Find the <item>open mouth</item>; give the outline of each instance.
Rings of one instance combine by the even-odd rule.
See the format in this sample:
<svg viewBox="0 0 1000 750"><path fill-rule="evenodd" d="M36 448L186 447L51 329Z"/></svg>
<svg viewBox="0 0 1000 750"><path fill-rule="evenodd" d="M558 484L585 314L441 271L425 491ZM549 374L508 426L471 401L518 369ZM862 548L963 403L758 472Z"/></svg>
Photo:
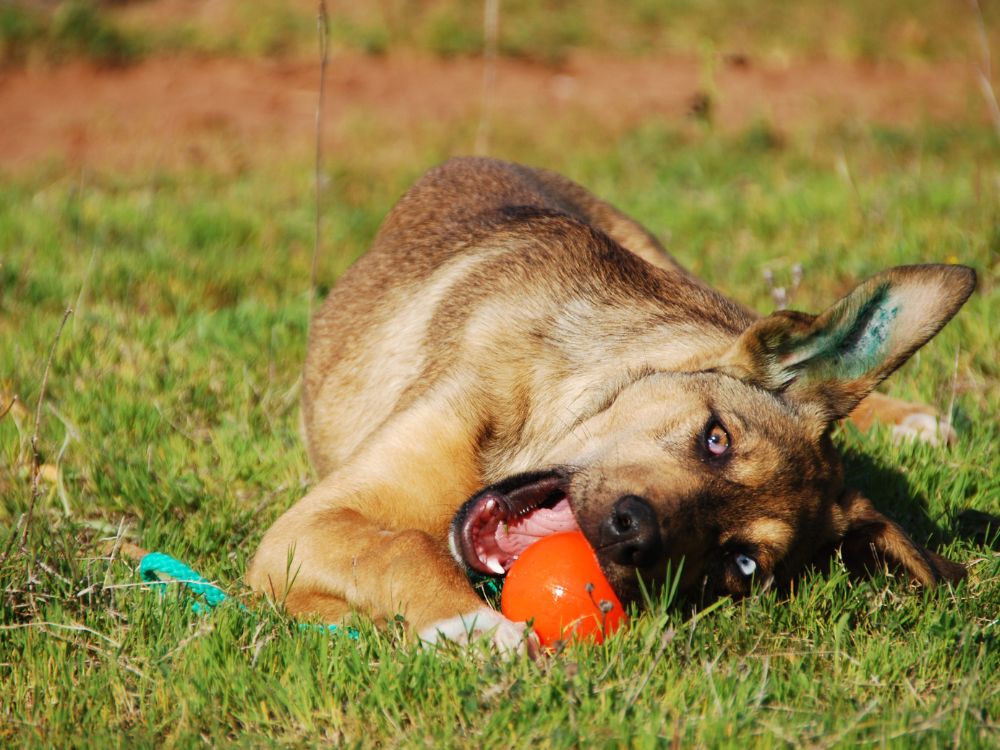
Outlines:
<svg viewBox="0 0 1000 750"><path fill-rule="evenodd" d="M521 553L541 538L560 532L579 530L566 490L568 482L565 476L556 473L518 475L486 488L465 503L452 522L451 537L452 549L458 559L473 569L485 574L504 575Z"/></svg>

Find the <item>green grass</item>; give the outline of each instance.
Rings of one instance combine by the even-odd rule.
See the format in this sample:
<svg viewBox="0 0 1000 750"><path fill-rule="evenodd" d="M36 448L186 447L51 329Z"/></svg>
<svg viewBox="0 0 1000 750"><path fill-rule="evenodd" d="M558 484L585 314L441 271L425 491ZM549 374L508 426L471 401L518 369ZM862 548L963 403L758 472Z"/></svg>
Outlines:
<svg viewBox="0 0 1000 750"><path fill-rule="evenodd" d="M49 12L44 12L26 3L5 3L0 9L0 66L22 64L34 57L41 57L54 64L81 57L104 67L121 67L137 61L146 49L141 35L123 32L92 0L70 0L56 4Z"/></svg>
<svg viewBox="0 0 1000 750"><path fill-rule="evenodd" d="M501 3L498 45L501 54L559 64L575 50L588 49L627 55L655 52L701 54L708 50L747 54L753 60L787 61L791 57L828 57L875 62L977 57L979 51L975 17L970 7L959 7L945 0L915 3L896 0L875 4L854 0L832 4L818 0L801 0L795 3L742 0L575 0L505 0ZM404 45L442 55L477 54L483 47L483 3L460 0L404 0L375 3L334 2L330 3L333 37L340 45L377 52ZM988 29L994 29L995 21L987 7L984 12ZM371 48L370 39L379 39L381 45Z"/></svg>
<svg viewBox="0 0 1000 750"><path fill-rule="evenodd" d="M619 55L676 54L703 56L707 53L746 55L751 62L785 63L792 59L816 57L871 62L926 62L947 59L979 61L981 53L977 18L969 5L951 0L869 2L849 0L834 4L820 0L800 0L793 4L779 0L573 0L505 0L500 4L499 54L558 66L579 49ZM273 56L316 54L316 5L282 0L220 0L208 7L165 16L145 9L143 3L70 0L52 4L17 0L0 6L0 64L20 64L37 59L60 61L80 57L105 65L124 65L150 53L182 51ZM381 0L377 2L329 0L331 39L336 50L353 50L376 55L405 48L444 57L478 55L483 49L483 3L466 0ZM983 2L988 41L994 50L1000 40L1000 28L995 9Z"/></svg>
<svg viewBox="0 0 1000 750"><path fill-rule="evenodd" d="M361 620L359 641L301 630L281 613L249 600L239 578L266 526L313 482L297 431L297 390L307 331L312 225L308 162L256 170L232 178L206 174L73 177L54 170L0 182L0 394L24 401L0 421L0 740L4 746L313 746L324 741L354 747L551 747L772 746L995 747L1000 738L1000 560L996 533L978 536L959 517L966 508L1000 514L1000 348L995 335L1000 313L1000 149L991 131L970 126L894 130L855 128L774 140L754 129L729 138L697 126L674 129L650 123L609 146L579 124L556 125L542 133L509 128L496 134L498 154L561 169L637 216L664 237L680 260L745 303L771 309L762 269L784 282L797 262L805 272L792 306L816 311L865 275L897 262L960 261L978 268L981 287L954 322L891 381L890 392L947 408L953 395L962 431L956 447L894 446L886 432L840 434L851 479L922 541L972 566L971 579L953 591L914 592L888 577L852 584L839 569L807 579L789 601L768 594L721 606L696 618L663 602L604 647L580 646L541 664L501 660L486 650L421 652L398 625L380 631ZM338 153L330 164L321 279L326 286L366 247L387 208L419 172L466 142L461 131L432 139L393 162L364 147ZM97 543L125 524L127 537L146 548L169 552L219 581L252 608L196 616L181 595L162 597L138 585L131 566L104 558ZM28 469L34 410L49 349L66 306L74 308L53 360L39 433L42 463L58 466L62 486L44 483L22 551L17 528L30 500Z"/></svg>
<svg viewBox="0 0 1000 750"><path fill-rule="evenodd" d="M639 55L658 52L702 55L706 51L747 54L751 59L784 62L791 58L822 57L879 62L978 58L979 50L975 16L969 6L958 6L946 0L915 3L897 0L872 3L850 0L832 5L822 0L801 0L795 3L739 0L517 0L501 2L498 44L500 54L557 65L578 49L587 49L616 54ZM332 0L329 4L333 39L339 46L376 53L404 46L443 56L479 54L483 43L483 3L463 0L388 0L374 4ZM996 19L988 6L983 10L994 47Z"/></svg>

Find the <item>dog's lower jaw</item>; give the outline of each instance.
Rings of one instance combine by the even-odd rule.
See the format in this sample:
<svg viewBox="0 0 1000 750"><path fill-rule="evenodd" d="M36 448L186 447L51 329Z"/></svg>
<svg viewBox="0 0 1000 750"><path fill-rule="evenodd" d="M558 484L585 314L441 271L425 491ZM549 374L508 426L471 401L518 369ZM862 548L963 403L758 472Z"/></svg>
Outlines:
<svg viewBox="0 0 1000 750"><path fill-rule="evenodd" d="M502 653L527 653L533 656L539 651L539 642L536 635L526 628L526 624L512 622L491 608L484 606L472 612L438 621L420 631L417 636L422 644L432 645L450 642L462 645L470 645L480 640L486 640Z"/></svg>

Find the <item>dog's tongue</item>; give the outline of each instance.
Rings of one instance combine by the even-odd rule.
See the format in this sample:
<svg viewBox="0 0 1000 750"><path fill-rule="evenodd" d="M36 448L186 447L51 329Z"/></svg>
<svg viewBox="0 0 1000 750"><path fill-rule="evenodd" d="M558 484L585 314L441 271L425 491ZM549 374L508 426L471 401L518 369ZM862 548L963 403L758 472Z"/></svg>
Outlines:
<svg viewBox="0 0 1000 750"><path fill-rule="evenodd" d="M561 532L579 530L568 500L564 498L551 508L539 508L505 525L501 524L496 530L495 539L501 553L501 557L512 561L533 543L546 536Z"/></svg>

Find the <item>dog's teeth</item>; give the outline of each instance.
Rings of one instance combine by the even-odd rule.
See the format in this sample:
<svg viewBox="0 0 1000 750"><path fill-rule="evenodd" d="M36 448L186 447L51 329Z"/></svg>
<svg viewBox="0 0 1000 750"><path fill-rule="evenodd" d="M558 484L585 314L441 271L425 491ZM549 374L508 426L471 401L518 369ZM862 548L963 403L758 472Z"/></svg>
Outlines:
<svg viewBox="0 0 1000 750"><path fill-rule="evenodd" d="M485 508L486 512L491 513L495 511L497 507L497 503L495 499L491 498L486 501Z"/></svg>
<svg viewBox="0 0 1000 750"><path fill-rule="evenodd" d="M498 559L494 557L491 557L486 560L486 565L490 570L498 575L504 575L505 571Z"/></svg>

